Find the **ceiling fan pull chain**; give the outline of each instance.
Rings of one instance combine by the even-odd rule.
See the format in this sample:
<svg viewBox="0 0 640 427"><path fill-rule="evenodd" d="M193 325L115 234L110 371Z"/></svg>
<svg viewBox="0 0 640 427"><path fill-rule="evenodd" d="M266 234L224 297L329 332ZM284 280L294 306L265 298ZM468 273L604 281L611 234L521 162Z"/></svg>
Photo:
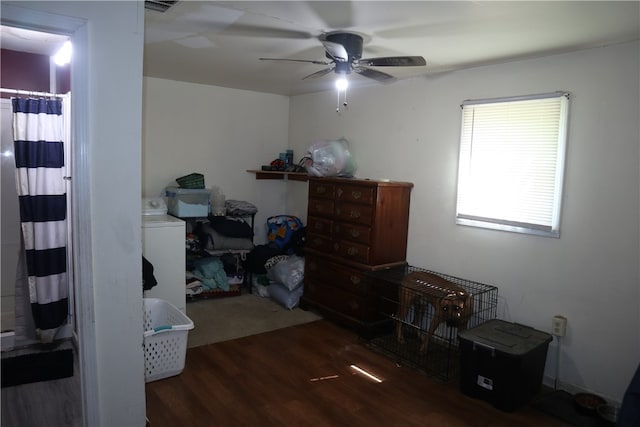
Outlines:
<svg viewBox="0 0 640 427"><path fill-rule="evenodd" d="M336 112L339 113L340 113L340 98L341 90L338 90L337 93L337 105ZM344 98L343 105L345 108L346 109L348 105L347 100L347 90L345 87L344 92Z"/></svg>

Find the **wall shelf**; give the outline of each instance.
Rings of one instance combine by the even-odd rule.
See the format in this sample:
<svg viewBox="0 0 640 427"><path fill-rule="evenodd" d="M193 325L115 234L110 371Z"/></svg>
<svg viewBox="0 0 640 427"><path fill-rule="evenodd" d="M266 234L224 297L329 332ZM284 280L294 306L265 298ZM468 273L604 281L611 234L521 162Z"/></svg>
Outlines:
<svg viewBox="0 0 640 427"><path fill-rule="evenodd" d="M256 179L286 180L299 181L308 181L308 174L305 172L297 172L275 171L251 170L247 170L247 172L252 173L256 175Z"/></svg>

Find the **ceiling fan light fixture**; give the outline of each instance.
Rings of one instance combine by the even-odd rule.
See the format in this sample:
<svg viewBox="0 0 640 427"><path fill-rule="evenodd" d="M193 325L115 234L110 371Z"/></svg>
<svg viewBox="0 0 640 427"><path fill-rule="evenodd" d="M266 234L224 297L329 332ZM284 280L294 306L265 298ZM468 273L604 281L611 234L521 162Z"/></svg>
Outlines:
<svg viewBox="0 0 640 427"><path fill-rule="evenodd" d="M338 78L335 83L336 87L339 91L345 91L348 87L348 80L346 79L346 75L339 75Z"/></svg>
<svg viewBox="0 0 640 427"><path fill-rule="evenodd" d="M335 65L335 72L339 75L346 75L351 73L352 67L351 63L347 62L336 62Z"/></svg>
<svg viewBox="0 0 640 427"><path fill-rule="evenodd" d="M329 67L303 77L303 79L320 77L332 72L338 74L335 81L338 101L336 111L340 113L341 97L345 98L341 105L347 108L347 90L348 86L347 75L354 73L360 76L380 82L390 83L396 79L393 75L368 67L402 67L425 66L426 62L422 56L405 56L383 57L362 59L363 45L363 37L358 34L342 31L336 31L324 34L318 38L325 49L325 56L329 61L308 60L284 58L260 58L260 60L289 61L302 62L325 65Z"/></svg>
<svg viewBox="0 0 640 427"><path fill-rule="evenodd" d="M348 105L347 100L347 90L348 86L347 73L343 71L344 72L337 72L337 78L335 83L337 90L337 101L336 112L340 114L340 99L342 94L344 99L342 104L346 109Z"/></svg>
<svg viewBox="0 0 640 427"><path fill-rule="evenodd" d="M72 54L72 44L68 39L59 50L53 57L55 63L59 66L63 66L70 63Z"/></svg>

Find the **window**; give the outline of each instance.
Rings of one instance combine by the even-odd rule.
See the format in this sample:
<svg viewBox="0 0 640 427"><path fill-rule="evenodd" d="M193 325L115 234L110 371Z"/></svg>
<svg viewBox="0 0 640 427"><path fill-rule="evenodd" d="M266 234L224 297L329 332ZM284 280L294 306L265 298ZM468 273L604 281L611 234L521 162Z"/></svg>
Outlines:
<svg viewBox="0 0 640 427"><path fill-rule="evenodd" d="M465 101L462 105L462 122L458 182L457 212L456 221L459 224L554 237L559 237L560 206L566 141L569 93L555 92L547 94L519 97Z"/></svg>

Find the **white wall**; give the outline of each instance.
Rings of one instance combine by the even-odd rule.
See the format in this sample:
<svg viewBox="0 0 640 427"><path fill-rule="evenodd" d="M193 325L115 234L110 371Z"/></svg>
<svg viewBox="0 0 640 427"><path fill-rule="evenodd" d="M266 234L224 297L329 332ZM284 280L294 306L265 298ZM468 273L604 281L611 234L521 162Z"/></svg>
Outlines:
<svg viewBox="0 0 640 427"><path fill-rule="evenodd" d="M568 317L568 332L561 345L560 380L565 386L589 390L619 401L640 359L639 220L640 165L639 98L639 45L635 43L473 69L350 91L348 112L335 113L335 92L297 96L290 99L290 146L301 153L316 139L347 137L359 166L358 177L383 178L413 182L408 263L499 287L499 317L550 332L552 315L561 314ZM454 223L461 102L467 99L532 94L565 89L572 94L561 230L560 239L547 238L458 226ZM548 382L555 376L555 340L550 346L545 373ZM298 187L289 203L302 206L306 193Z"/></svg>
<svg viewBox="0 0 640 427"><path fill-rule="evenodd" d="M73 197L89 200L85 209L77 213L81 219L91 222L90 237L90 253L81 254L91 265L75 266L85 271L92 271L92 280L78 284L82 289L81 294L92 296L94 310L85 310L88 301L79 301L79 317L90 321L80 328L92 332L86 339L95 343L94 360L88 361L97 372L82 372L81 377L86 385L86 376L96 378L89 389L83 389L83 398L93 412L88 417L91 426L145 426L145 412L141 266L141 233L140 210L141 176L142 53L144 26L143 2L68 2L13 2L24 12L17 20L24 22L38 22L33 17L43 13L76 18L87 23L81 29L72 62L72 91L83 100L73 103L74 113L87 119L72 125L77 135L86 134L86 140L76 141L74 159L87 158L87 182L78 182L78 165L73 166L74 176L73 188L85 188L85 193ZM58 20L44 20L38 24L54 29ZM86 105L86 110L79 114L76 110ZM3 1L3 14L8 3Z"/></svg>
<svg viewBox="0 0 640 427"><path fill-rule="evenodd" d="M218 185L228 199L244 200L252 203L258 207L255 243L264 243L265 235L263 226L268 216L285 212L285 183L278 181L257 181L254 174L247 173L247 169L260 169L260 165L267 164L288 147L288 130L289 98L284 96L145 77L144 82L143 197L152 197L163 195L163 189L169 185L176 185L175 178L195 172L204 174L206 188Z"/></svg>
<svg viewBox="0 0 640 427"><path fill-rule="evenodd" d="M11 152L11 156L1 155L0 160L0 177L1 193L0 206L1 212L0 245L1 265L0 272L2 285L1 289L0 322L3 331L13 330L15 326L15 292L16 270L20 248L20 220L18 199L15 182L15 159L13 155L12 111L11 100L2 98L0 102L1 122L0 130L1 136L1 153Z"/></svg>

